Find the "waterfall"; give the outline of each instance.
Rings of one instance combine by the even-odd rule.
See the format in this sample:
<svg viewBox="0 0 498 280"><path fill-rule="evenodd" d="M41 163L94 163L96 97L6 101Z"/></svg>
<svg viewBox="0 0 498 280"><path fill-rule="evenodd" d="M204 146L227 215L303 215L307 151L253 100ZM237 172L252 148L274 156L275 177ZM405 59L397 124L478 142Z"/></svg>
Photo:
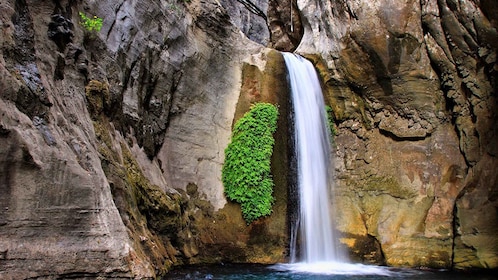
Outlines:
<svg viewBox="0 0 498 280"><path fill-rule="evenodd" d="M291 213L290 217L294 220L291 226L291 264L275 264L274 268L278 270L289 270L316 274L339 275L377 275L390 276L391 272L381 267L358 264L351 264L338 248L333 228L331 189L333 185L331 178L331 161L330 132L327 119L323 95L317 73L312 63L298 55L290 53L283 53L287 69L291 92L292 112L290 117L293 123L294 142L296 175L298 214ZM290 193L295 191L291 186Z"/></svg>
<svg viewBox="0 0 498 280"><path fill-rule="evenodd" d="M300 56L290 53L283 53L288 73L288 77L292 93L293 118L294 122L294 143L296 152L297 168L298 209L299 213L291 231L291 262L300 261L307 263L329 262L342 260L337 251L336 241L334 237L331 214L331 202L329 189L332 185L330 180L331 160L330 134L322 92L318 76L314 67L309 61ZM300 251L300 256L296 256L296 251ZM297 236L300 238L298 243Z"/></svg>

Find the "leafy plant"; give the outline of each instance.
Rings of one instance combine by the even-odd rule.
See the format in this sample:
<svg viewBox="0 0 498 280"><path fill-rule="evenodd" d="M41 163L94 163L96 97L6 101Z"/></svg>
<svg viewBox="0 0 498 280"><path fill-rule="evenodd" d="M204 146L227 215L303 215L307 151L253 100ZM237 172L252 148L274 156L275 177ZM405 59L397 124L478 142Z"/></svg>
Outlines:
<svg viewBox="0 0 498 280"><path fill-rule="evenodd" d="M241 204L242 215L248 224L261 217L271 214L272 210L272 205L274 201L273 192L274 183L271 174L271 158L273 151L274 141L273 134L277 129L278 109L275 105L267 103L256 103L251 108L243 117L236 122L232 134L232 140L225 151L225 159L222 171L222 179L225 189L226 196L231 200Z"/></svg>
<svg viewBox="0 0 498 280"><path fill-rule="evenodd" d="M333 110L330 106L326 105L325 108L326 110L328 123L330 131L331 138L333 139L334 136L338 134L337 133L335 126L335 122L334 117Z"/></svg>
<svg viewBox="0 0 498 280"><path fill-rule="evenodd" d="M100 32L101 29L103 24L103 19L96 16L93 16L93 18L87 17L83 12L79 12L79 15L81 19L80 23L87 31L92 32Z"/></svg>

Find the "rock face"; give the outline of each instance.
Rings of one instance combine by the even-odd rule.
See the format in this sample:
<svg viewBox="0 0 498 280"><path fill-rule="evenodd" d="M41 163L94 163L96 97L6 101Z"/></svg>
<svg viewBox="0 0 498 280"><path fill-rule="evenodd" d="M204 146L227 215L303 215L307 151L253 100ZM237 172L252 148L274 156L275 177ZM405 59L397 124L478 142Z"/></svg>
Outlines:
<svg viewBox="0 0 498 280"><path fill-rule="evenodd" d="M338 218L338 230L344 234L341 240L359 260L390 265L471 268L494 268L498 267L497 230L497 109L496 93L497 9L493 0L376 1L219 1L215 0L167 1L49 1L9 0L0 4L0 279L37 278L156 278L175 265L204 262L283 262L287 256L287 202L289 179L288 102L284 63L279 53L262 45L288 51L296 49L313 60L323 79L326 97L334 111L338 133L335 138ZM232 124L257 100L278 104L280 112L272 170L276 186L273 215L246 226L238 205L225 200L220 177L225 148L229 142ZM101 31L87 31L80 23L79 12L104 19ZM248 12L251 2L261 13Z"/></svg>
<svg viewBox="0 0 498 280"><path fill-rule="evenodd" d="M269 42L270 38L270 32L268 28L268 5L270 1L266 0L238 0L234 1L230 0L221 0L220 2L229 15L232 22L236 26L251 40L266 46Z"/></svg>
<svg viewBox="0 0 498 280"><path fill-rule="evenodd" d="M299 44L303 35L303 28L296 0L285 1L273 0L259 0L254 1L248 0L240 0L234 1L222 0L221 2L229 15L232 22L250 39L254 41L277 50L291 52L295 50Z"/></svg>
<svg viewBox="0 0 498 280"><path fill-rule="evenodd" d="M0 123L0 206L3 213L0 218L0 278L65 277L154 278L176 264L204 261L229 260L264 262L283 260L285 247L285 202L276 227L267 221L251 227L244 225L236 206L230 203L227 210L215 212L226 205L220 180L224 149L228 143L240 88L243 64L251 64L252 55L265 56L262 46L253 43L239 33L218 1L147 1L5 1L0 4L1 27L0 52L0 109L2 117ZM101 32L86 31L79 23L79 12L104 18ZM260 238L273 235L277 247ZM252 256L244 252L249 244ZM266 62L256 58L262 68Z"/></svg>
<svg viewBox="0 0 498 280"><path fill-rule="evenodd" d="M321 72L329 101L334 110L338 128L336 160L338 227L344 234L343 242L368 261L385 262L389 265L470 268L497 268L498 261L497 236L497 160L495 148L498 144L496 85L497 70L496 59L497 43L496 14L490 14L490 1L409 1L399 2L381 0L377 1L298 1L302 16L306 19L304 36L297 51L306 54L319 54L320 58L313 58Z"/></svg>

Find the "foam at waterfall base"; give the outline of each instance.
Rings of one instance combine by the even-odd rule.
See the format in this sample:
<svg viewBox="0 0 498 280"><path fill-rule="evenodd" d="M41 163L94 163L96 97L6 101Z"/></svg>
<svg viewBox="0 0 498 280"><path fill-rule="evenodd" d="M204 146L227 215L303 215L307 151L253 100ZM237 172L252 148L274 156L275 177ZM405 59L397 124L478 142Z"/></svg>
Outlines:
<svg viewBox="0 0 498 280"><path fill-rule="evenodd" d="M393 272L386 267L377 266L371 265L355 264L339 262L334 262L319 262L309 263L305 262L284 264L277 264L272 266L271 268L276 270L283 271L290 271L300 273L307 273L329 275L371 275L392 276Z"/></svg>

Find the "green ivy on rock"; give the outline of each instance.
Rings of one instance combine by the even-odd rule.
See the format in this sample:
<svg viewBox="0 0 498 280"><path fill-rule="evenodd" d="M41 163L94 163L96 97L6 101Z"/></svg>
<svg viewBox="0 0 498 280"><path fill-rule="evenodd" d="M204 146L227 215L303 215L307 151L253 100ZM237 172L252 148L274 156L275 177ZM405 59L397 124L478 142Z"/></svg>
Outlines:
<svg viewBox="0 0 498 280"><path fill-rule="evenodd" d="M222 179L225 189L226 196L231 200L241 204L241 209L243 217L248 224L261 217L271 214L272 210L272 205L274 201L273 192L274 183L271 174L271 158L273 151L274 141L273 134L277 129L278 110L276 106L268 103L256 103L251 108L243 117L236 122L232 134L232 141L225 150L225 159L222 171Z"/></svg>
<svg viewBox="0 0 498 280"><path fill-rule="evenodd" d="M332 142L334 141L334 136L338 135L335 127L335 123L333 110L330 106L326 105L325 107L327 115L327 119L330 133Z"/></svg>

